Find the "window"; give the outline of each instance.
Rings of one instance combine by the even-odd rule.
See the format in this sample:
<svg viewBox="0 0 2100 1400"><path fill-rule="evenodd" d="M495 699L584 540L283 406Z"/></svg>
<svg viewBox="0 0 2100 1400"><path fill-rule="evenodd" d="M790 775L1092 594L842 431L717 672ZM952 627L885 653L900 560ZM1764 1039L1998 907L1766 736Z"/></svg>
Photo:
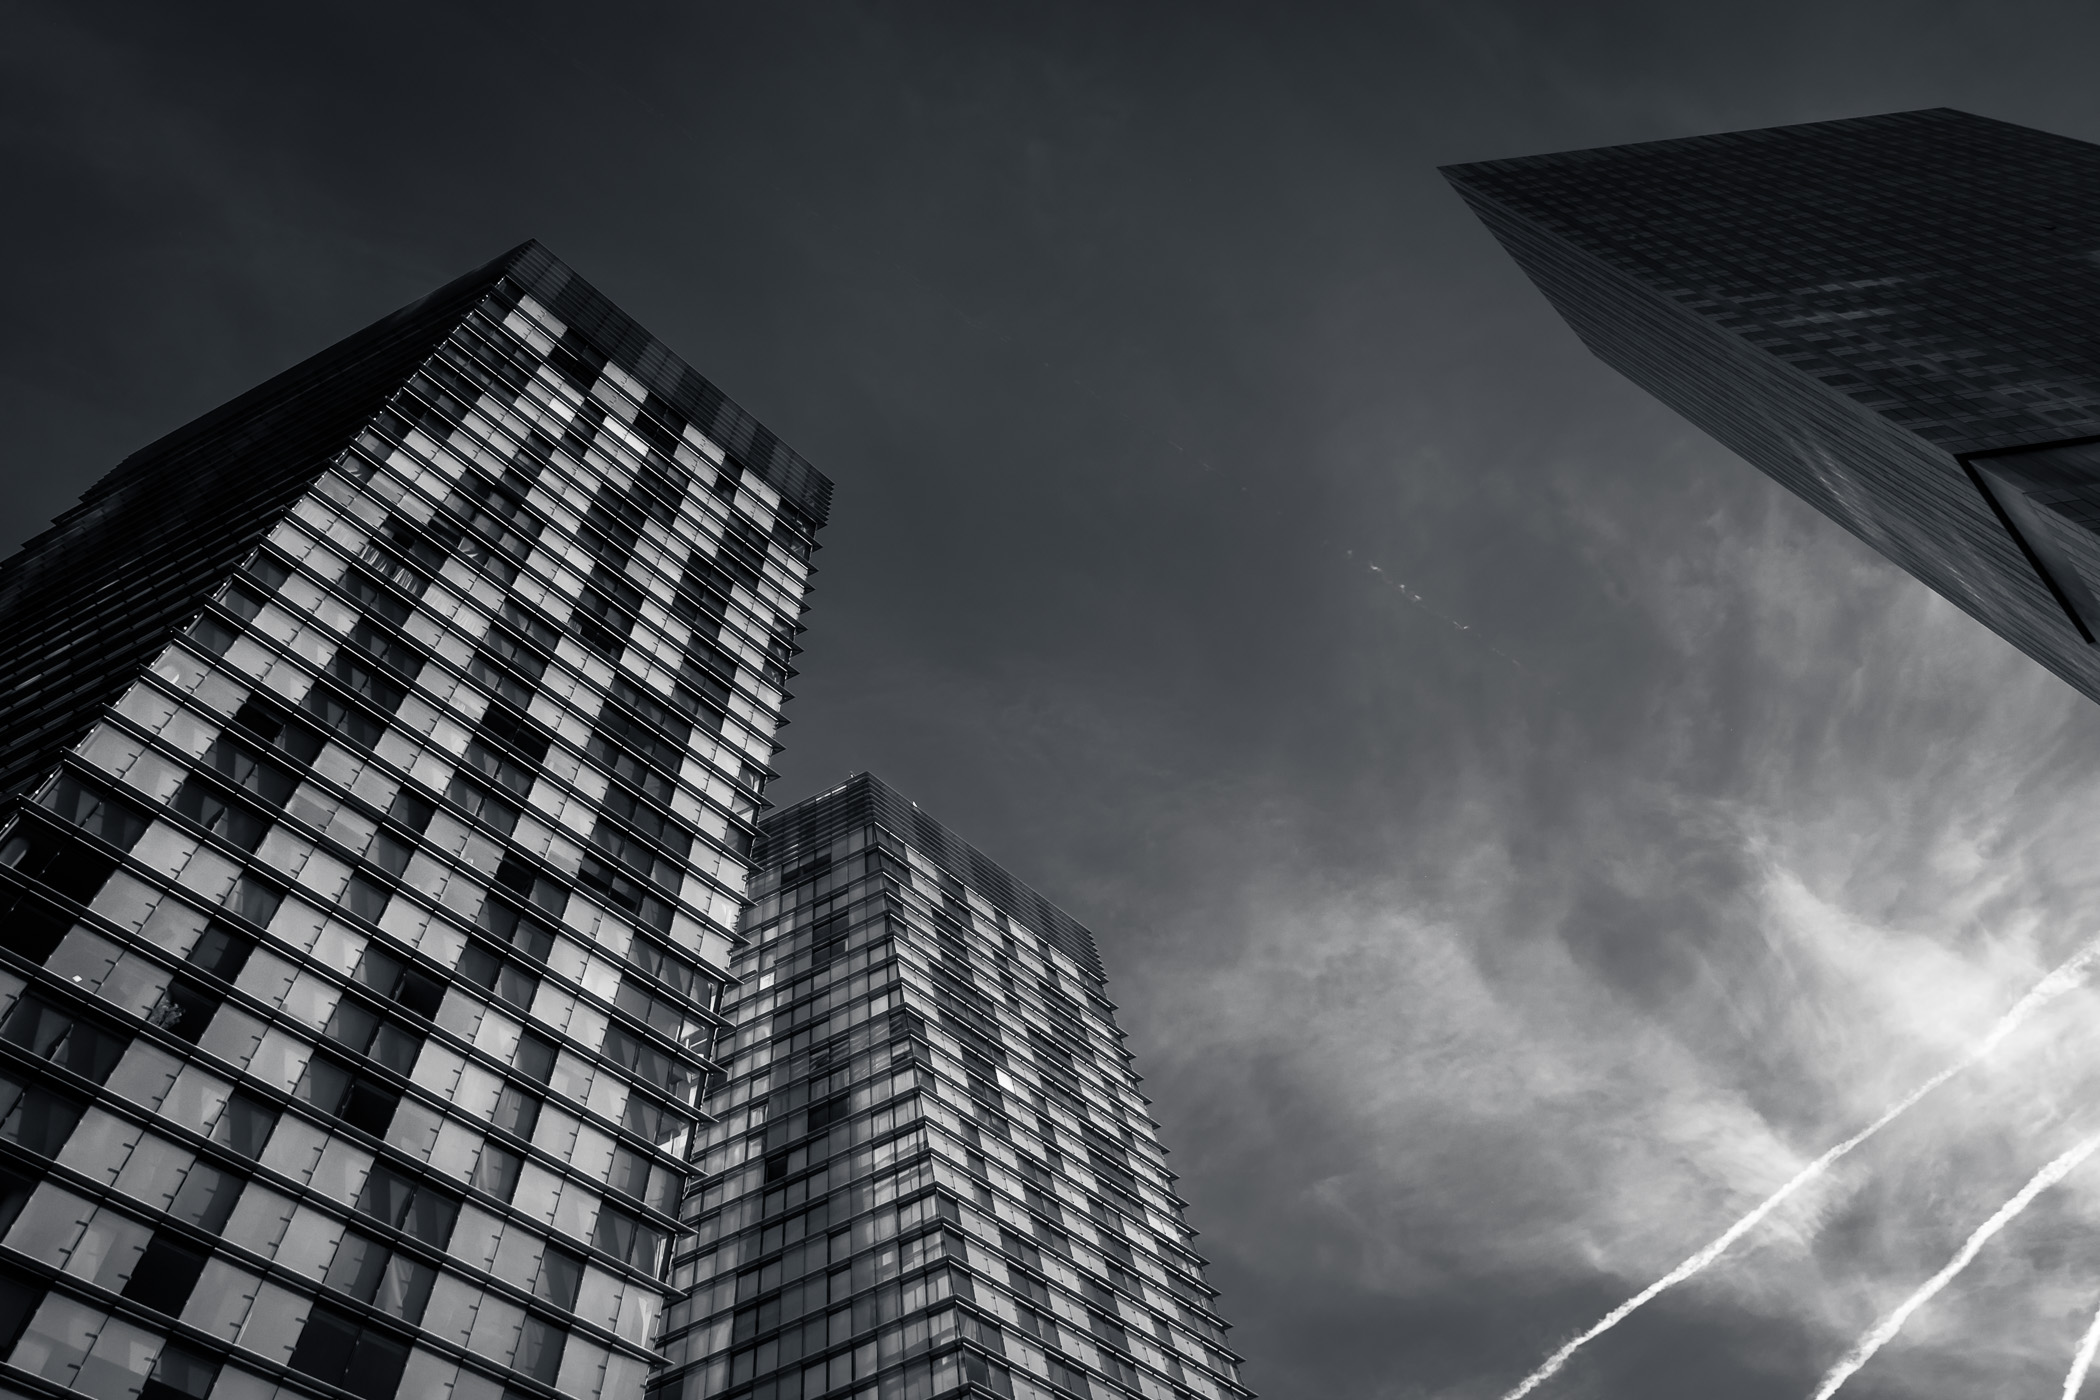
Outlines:
<svg viewBox="0 0 2100 1400"><path fill-rule="evenodd" d="M691 837L673 824L655 817L647 808L641 808L649 834L647 839L603 817L595 825L590 839L593 846L642 879L651 881L673 895L681 888L684 864ZM617 808L619 790L615 789L608 795L607 808ZM658 845L668 848L668 853L657 850Z"/></svg>
<svg viewBox="0 0 2100 1400"><path fill-rule="evenodd" d="M238 976L255 944L252 938L221 922L215 921L206 927L189 953L187 961L203 971L230 983Z"/></svg>
<svg viewBox="0 0 2100 1400"><path fill-rule="evenodd" d="M282 892L251 874L245 873L238 878L224 906L229 911L259 926L267 926L282 902Z"/></svg>
<svg viewBox="0 0 2100 1400"><path fill-rule="evenodd" d="M1038 1338L1054 1348L1060 1345L1057 1329L1052 1315L1046 1310L1040 1312L1026 1305L1016 1305L1016 1319L1021 1330Z"/></svg>
<svg viewBox="0 0 2100 1400"><path fill-rule="evenodd" d="M461 978L497 1000L522 1012L528 1012L538 988L539 977L522 963L506 958L480 941L469 941L463 952L458 969Z"/></svg>
<svg viewBox="0 0 2100 1400"><path fill-rule="evenodd" d="M568 892L563 883L514 852L505 855L496 872L497 883L526 901L558 918L566 909Z"/></svg>
<svg viewBox="0 0 2100 1400"><path fill-rule="evenodd" d="M383 1164L373 1167L358 1200L358 1208L378 1220L440 1250L446 1247L458 1212L458 1201L428 1183L416 1181Z"/></svg>
<svg viewBox="0 0 2100 1400"><path fill-rule="evenodd" d="M38 805L121 850L129 851L150 823L146 814L132 805L70 774L63 774L45 789L38 799Z"/></svg>
<svg viewBox="0 0 2100 1400"><path fill-rule="evenodd" d="M674 1214L683 1184L682 1173L658 1164L649 1156L623 1144L616 1147L608 1181L609 1188L615 1193L646 1204L665 1214Z"/></svg>
<svg viewBox="0 0 2100 1400"><path fill-rule="evenodd" d="M383 916L391 898L392 890L359 871L350 875L340 905L355 918L370 924L377 924ZM404 868L408 853L406 847L394 842L399 848Z"/></svg>
<svg viewBox="0 0 2100 1400"><path fill-rule="evenodd" d="M228 582L216 597L220 604L244 622L252 621L256 617L267 600L260 590L240 578Z"/></svg>
<svg viewBox="0 0 2100 1400"><path fill-rule="evenodd" d="M214 1234L221 1231L237 1203L245 1185L244 1179L201 1161L194 1164L185 1176L170 1208L171 1216Z"/></svg>
<svg viewBox="0 0 2100 1400"><path fill-rule="evenodd" d="M14 891L0 885L0 926L6 929L6 940L11 951L40 965L55 951L74 921L70 915L34 890Z"/></svg>
<svg viewBox="0 0 2100 1400"><path fill-rule="evenodd" d="M150 1377L138 1396L138 1400L203 1400L210 1395L218 1375L218 1363L182 1345L171 1343L163 1346Z"/></svg>
<svg viewBox="0 0 2100 1400"><path fill-rule="evenodd" d="M645 416L636 416L634 428L655 450L639 467L636 474L637 493L644 509L662 524L669 526L676 519L690 485L690 474L674 460L675 444L671 434Z"/></svg>
<svg viewBox="0 0 2100 1400"><path fill-rule="evenodd" d="M544 1255L541 1270L534 1286L534 1296L565 1311L573 1310L582 1279L583 1263L581 1258L557 1246L550 1246Z"/></svg>
<svg viewBox="0 0 2100 1400"><path fill-rule="evenodd" d="M1048 1372L1052 1384L1081 1397L1091 1400L1092 1390L1086 1374L1054 1355L1047 1355L1046 1359Z"/></svg>
<svg viewBox="0 0 2100 1400"><path fill-rule="evenodd" d="M468 741L463 757L464 764L495 783L499 787L521 798L529 795L537 776L536 770L522 762L516 757L489 744L477 737Z"/></svg>
<svg viewBox="0 0 2100 1400"><path fill-rule="evenodd" d="M178 976L171 981L147 1017L150 1022L191 1045L197 1042L219 1008L222 1000L216 993Z"/></svg>
<svg viewBox="0 0 2100 1400"><path fill-rule="evenodd" d="M611 553L618 567L639 538L646 519L642 509L617 488L605 486L598 490L583 517L583 523L603 538L594 545L586 538L586 544L602 557Z"/></svg>
<svg viewBox="0 0 2100 1400"><path fill-rule="evenodd" d="M24 1280L0 1275L0 1356L14 1346L43 1298L44 1290Z"/></svg>
<svg viewBox="0 0 2100 1400"><path fill-rule="evenodd" d="M325 683L316 680L301 706L317 719L322 729L359 751L369 752L384 730L384 725ZM381 706L390 713L399 705L401 695L395 693Z"/></svg>
<svg viewBox="0 0 2100 1400"><path fill-rule="evenodd" d="M528 718L516 708L498 701L491 704L486 711L480 725L481 732L512 750L534 766L542 764L551 745L551 736L542 726Z"/></svg>
<svg viewBox="0 0 2100 1400"><path fill-rule="evenodd" d="M330 1056L317 1054L309 1062L294 1094L320 1111L375 1136L383 1136L400 1098L399 1093L378 1082L364 1078Z"/></svg>
<svg viewBox="0 0 2100 1400"><path fill-rule="evenodd" d="M607 358L588 344L579 333L572 329L566 331L547 356L548 363L559 372L580 392L587 393L607 363ZM603 406L597 406L599 419L603 417ZM592 406L592 401L586 400L586 406Z"/></svg>
<svg viewBox="0 0 2100 1400"><path fill-rule="evenodd" d="M0 864L12 867L25 877L43 883L57 893L84 904L92 901L117 866L117 859L79 840L34 821L21 821L0 843Z"/></svg>
<svg viewBox="0 0 2100 1400"><path fill-rule="evenodd" d="M293 717L267 698L259 694L250 696L235 714L233 724L263 742L289 755L302 765L310 764L318 754L324 742L322 735L311 726Z"/></svg>
<svg viewBox="0 0 2100 1400"><path fill-rule="evenodd" d="M212 1140L252 1160L258 1158L273 1132L279 1115L277 1109L247 1094L237 1091L229 1099L212 1132Z"/></svg>
<svg viewBox="0 0 2100 1400"><path fill-rule="evenodd" d="M256 795L272 806L282 807L297 785L297 780L289 771L266 757L254 747L229 734L222 734L205 753L201 766L217 772L235 786Z"/></svg>
<svg viewBox="0 0 2100 1400"><path fill-rule="evenodd" d="M528 706L559 640L558 633L549 625L511 603L505 603L500 621L490 627L472 664L470 674L497 690L502 698L519 707Z"/></svg>
<svg viewBox="0 0 2100 1400"><path fill-rule="evenodd" d="M519 809L470 777L464 768L455 773L448 786L447 797L473 817L507 837L515 827L520 814Z"/></svg>
<svg viewBox="0 0 2100 1400"><path fill-rule="evenodd" d="M499 940L536 961L545 962L554 945L554 937L551 931L529 915L523 913L499 898L485 898L478 919L479 926Z"/></svg>
<svg viewBox="0 0 2100 1400"><path fill-rule="evenodd" d="M672 923L672 910L670 905L626 870L594 852L586 852L579 864L578 879L585 885L600 892L617 905L635 915L641 922L660 931L668 931Z"/></svg>
<svg viewBox="0 0 2100 1400"><path fill-rule="evenodd" d="M691 727L685 720L673 714L662 700L623 675L614 675L607 704L601 708L598 730L673 772L681 765L690 741Z"/></svg>
<svg viewBox="0 0 2100 1400"><path fill-rule="evenodd" d="M366 860L383 872L398 879L404 874L414 854L414 846L391 832L383 829L375 833L364 854ZM376 922L378 915L369 916ZM382 898L381 913L385 906Z"/></svg>
<svg viewBox="0 0 2100 1400"><path fill-rule="evenodd" d="M623 1126L632 1133L675 1155L681 1152L683 1143L692 1126L692 1120L640 1094L630 1094L623 1112Z"/></svg>
<svg viewBox="0 0 2100 1400"><path fill-rule="evenodd" d="M522 1158L492 1142L486 1142L483 1146L470 1180L471 1185L507 1203L515 1192L522 1168Z"/></svg>
<svg viewBox="0 0 2100 1400"><path fill-rule="evenodd" d="M602 1051L606 1059L625 1070L636 1079L675 1096L683 1094L689 1084L687 1067L668 1053L647 1043L622 1027L612 1026L607 1029L602 1044Z"/></svg>
<svg viewBox="0 0 2100 1400"><path fill-rule="evenodd" d="M1130 1351L1130 1344L1124 1329L1120 1324L1100 1312L1089 1310L1088 1314L1091 1332L1097 1340L1124 1352Z"/></svg>
<svg viewBox="0 0 2100 1400"><path fill-rule="evenodd" d="M646 754L624 746L619 738L601 730L588 742L589 755L623 783L630 785L655 801L669 802L673 787L672 773L676 772L675 764L667 771Z"/></svg>
<svg viewBox="0 0 2100 1400"><path fill-rule="evenodd" d="M404 785L397 793L389 808L388 817L412 832L419 833L425 831L436 809L434 800L424 796L412 785Z"/></svg>
<svg viewBox="0 0 2100 1400"><path fill-rule="evenodd" d="M349 635L349 644L397 676L405 684L412 684L426 662L422 652L397 634L389 621L383 617L376 621L370 613L353 626Z"/></svg>
<svg viewBox="0 0 2100 1400"><path fill-rule="evenodd" d="M5 1075L0 1075L0 1137L42 1156L55 1156L70 1135L85 1107L67 1095L38 1084L25 1085Z"/></svg>
<svg viewBox="0 0 2100 1400"><path fill-rule="evenodd" d="M557 1055L557 1048L554 1043L528 1029L522 1033L513 1061L514 1066L522 1075L543 1086L549 1082Z"/></svg>
<svg viewBox="0 0 2100 1400"><path fill-rule="evenodd" d="M607 792L605 810L638 833L670 853L676 862L682 864L689 855L693 839L692 833L657 807L641 800L630 790L615 786ZM676 873L666 883L676 886ZM646 864L636 867L646 872Z"/></svg>
<svg viewBox="0 0 2100 1400"><path fill-rule="evenodd" d="M172 810L242 850L252 852L258 847L271 824L271 819L246 803L225 794L214 784L193 774L183 781L170 803Z"/></svg>
<svg viewBox="0 0 2100 1400"><path fill-rule="evenodd" d="M355 1052L365 1054L388 1069L405 1076L412 1070L424 1040L421 1034L400 1026L353 996L345 996L338 1004L324 1031L326 1035Z"/></svg>
<svg viewBox="0 0 2100 1400"><path fill-rule="evenodd" d="M419 597L427 587L427 575L441 572L449 553L427 530L397 515L389 518L380 538L370 541L360 558L382 577L413 597Z"/></svg>
<svg viewBox="0 0 2100 1400"><path fill-rule="evenodd" d="M628 959L660 982L711 1010L718 1006L721 985L674 952L650 940L638 936L630 942Z"/></svg>
<svg viewBox="0 0 2100 1400"><path fill-rule="evenodd" d="M720 678L715 684L733 683L737 673L737 662L732 655L716 643L696 633L689 642L686 652L686 660L711 672ZM727 689L725 685L721 692L712 696L718 704L727 704Z"/></svg>
<svg viewBox="0 0 2100 1400"><path fill-rule="evenodd" d="M188 635L200 650L211 656L222 656L238 635L232 626L214 615L208 613L199 617L189 628Z"/></svg>
<svg viewBox="0 0 2100 1400"><path fill-rule="evenodd" d="M375 943L368 945L354 975L358 981L412 1014L426 1020L434 1017L442 1001L444 988L442 983L430 973L409 964Z"/></svg>
<svg viewBox="0 0 2100 1400"><path fill-rule="evenodd" d="M595 567L590 581L582 591L569 624L581 642L602 655L616 659L623 650L640 600L640 592L622 578L613 575L601 564ZM608 595L608 591L623 601L631 594L635 608L623 609Z"/></svg>
<svg viewBox="0 0 2100 1400"><path fill-rule="evenodd" d="M734 586L728 576L696 552L689 561L681 579L673 606L675 611L690 623L696 623L702 618L722 619Z"/></svg>
<svg viewBox="0 0 2100 1400"><path fill-rule="evenodd" d="M10 1228L26 1203L33 1188L33 1182L12 1172L0 1171L0 1236Z"/></svg>
<svg viewBox="0 0 2100 1400"><path fill-rule="evenodd" d="M328 674L344 684L346 688L388 714L396 712L407 693L405 687L362 653L348 646L338 649L328 668ZM375 728L372 739L378 736Z"/></svg>
<svg viewBox="0 0 2100 1400"><path fill-rule="evenodd" d="M851 1110L851 1094L841 1094L810 1106L807 1117L808 1131L813 1133L827 1128L833 1123L847 1117Z"/></svg>
<svg viewBox="0 0 2100 1400"><path fill-rule="evenodd" d="M766 561L769 542L767 535L742 514L732 513L726 521L716 562L726 564L730 556L745 566L755 578Z"/></svg>
<svg viewBox="0 0 2100 1400"><path fill-rule="evenodd" d="M130 1038L59 1008L30 992L19 999L0 1027L0 1041L12 1044L37 1057L47 1059L97 1084L104 1082L124 1052Z"/></svg>
<svg viewBox="0 0 2100 1400"><path fill-rule="evenodd" d="M206 1263L206 1253L167 1231L158 1231L151 1238L123 1290L123 1297L166 1314L177 1315L182 1311Z"/></svg>
<svg viewBox="0 0 2100 1400"><path fill-rule="evenodd" d="M420 1322L436 1277L435 1270L416 1259L353 1229L345 1232L323 1281L331 1287L413 1325Z"/></svg>
<svg viewBox="0 0 2100 1400"><path fill-rule="evenodd" d="M512 1362L514 1369L543 1384L551 1385L557 1377L567 1335L565 1330L535 1315L527 1315Z"/></svg>
<svg viewBox="0 0 2100 1400"><path fill-rule="evenodd" d="M1000 1231L1000 1246L1002 1251L1012 1256L1030 1269L1041 1270L1041 1256L1036 1246L1024 1238L1002 1227ZM1010 1270L1010 1274L1018 1281L1016 1287L1022 1286L1018 1280L1027 1279L1026 1275ZM1047 1303L1047 1294L1043 1298Z"/></svg>
<svg viewBox="0 0 2100 1400"><path fill-rule="evenodd" d="M496 1129L529 1140L536 1125L541 1108L541 1100L514 1083L505 1083L491 1117L491 1124Z"/></svg>
<svg viewBox="0 0 2100 1400"><path fill-rule="evenodd" d="M259 550L242 565L245 572L262 587L265 592L275 594L290 577L290 569L286 564L272 554Z"/></svg>
<svg viewBox="0 0 2100 1400"><path fill-rule="evenodd" d="M608 1202L601 1207L592 1242L600 1250L652 1276L659 1270L663 1235L630 1213Z"/></svg>
<svg viewBox="0 0 2100 1400"><path fill-rule="evenodd" d="M324 1304L314 1307L289 1360L290 1368L330 1384L338 1385L368 1400L391 1400L398 1388L409 1352L408 1344L379 1330L360 1324L357 1320Z"/></svg>
<svg viewBox="0 0 2100 1400"><path fill-rule="evenodd" d="M341 585L344 593L362 605L367 615L376 617L395 628L400 628L407 622L413 610L411 603L367 569L353 563L345 572Z"/></svg>

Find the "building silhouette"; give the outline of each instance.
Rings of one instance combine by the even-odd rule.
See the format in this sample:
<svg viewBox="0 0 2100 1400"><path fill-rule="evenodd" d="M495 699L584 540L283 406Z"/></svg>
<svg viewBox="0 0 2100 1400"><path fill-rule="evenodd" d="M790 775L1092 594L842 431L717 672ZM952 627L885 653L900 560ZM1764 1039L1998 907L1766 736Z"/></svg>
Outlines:
<svg viewBox="0 0 2100 1400"><path fill-rule="evenodd" d="M2100 146L1941 109L1452 166L1445 175L1595 354L2092 699L2100 693L2100 325Z"/></svg>
<svg viewBox="0 0 2100 1400"><path fill-rule="evenodd" d="M695 1399L999 1395L1241 1395L1081 929L868 780L760 822L830 483L543 248L528 243L138 452L0 569L0 1392L32 1396Z"/></svg>

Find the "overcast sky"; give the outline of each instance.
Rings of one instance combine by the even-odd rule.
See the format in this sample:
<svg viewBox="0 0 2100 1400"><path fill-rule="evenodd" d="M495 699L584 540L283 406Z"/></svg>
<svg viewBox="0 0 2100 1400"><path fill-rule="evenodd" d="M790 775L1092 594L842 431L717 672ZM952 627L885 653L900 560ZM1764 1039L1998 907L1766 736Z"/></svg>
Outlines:
<svg viewBox="0 0 2100 1400"><path fill-rule="evenodd" d="M789 800L871 767L1095 929L1252 1386L1271 1398L1496 1397L1548 1350L1701 1245L1742 1209L1942 1063L2100 920L2100 712L1590 359L1434 171L1442 163L1942 104L2100 140L2100 12L2089 3L1448 4L496 6L1 6L0 547L13 547L133 448L526 237L539 237L837 481L777 796ZM1596 1344L1540 1394L1634 1400L1797 1395L2091 1117L2100 1068L2099 997L2045 1021L1750 1237L1713 1271ZM2053 1394L2100 1295L2100 1166L2043 1199L1852 1383L1858 1397Z"/></svg>

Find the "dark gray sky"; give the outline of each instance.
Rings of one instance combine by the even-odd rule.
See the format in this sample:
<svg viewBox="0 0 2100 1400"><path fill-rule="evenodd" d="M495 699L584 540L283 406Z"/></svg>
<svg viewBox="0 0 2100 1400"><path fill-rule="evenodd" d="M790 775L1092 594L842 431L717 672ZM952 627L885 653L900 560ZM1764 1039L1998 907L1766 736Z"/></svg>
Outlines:
<svg viewBox="0 0 2100 1400"><path fill-rule="evenodd" d="M837 480L780 797L872 767L1095 928L1253 1385L1270 1397L1497 1397L1551 1347L1691 1252L1769 1188L1939 1065L2100 919L2100 714L1591 360L1433 172L1438 163L1942 104L2100 140L2100 11L2087 4L1453 2L1406 5L398 6L5 6L0 60L2 547L12 547L132 448L527 236L538 236ZM1808 1394L1820 1372L2065 1140L2094 1087L2100 1005L2077 1004L1941 1095L1702 1277L1589 1349L1541 1395L1632 1400ZM1864 1398L2053 1393L2100 1294L2100 1182L2076 1176L1982 1254L1846 1391Z"/></svg>

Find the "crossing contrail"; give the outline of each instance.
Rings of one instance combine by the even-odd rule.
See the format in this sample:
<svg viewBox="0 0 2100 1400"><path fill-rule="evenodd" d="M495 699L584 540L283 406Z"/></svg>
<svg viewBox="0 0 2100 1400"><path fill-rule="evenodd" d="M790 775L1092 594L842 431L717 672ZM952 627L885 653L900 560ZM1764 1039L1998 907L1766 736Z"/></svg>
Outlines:
<svg viewBox="0 0 2100 1400"><path fill-rule="evenodd" d="M1665 1291L1701 1272L1793 1195L1953 1077L1988 1056L2038 1008L2080 984L2089 966L2100 957L2100 937L2087 942L2019 999L1964 1056L1922 1083L1864 1128L1819 1156L1706 1246L1555 1351L1501 1399L1519 1400L1560 1371L1579 1349L1606 1332Z"/></svg>
<svg viewBox="0 0 2100 1400"><path fill-rule="evenodd" d="M2083 1337L2074 1357L2072 1365L2066 1377L2062 1393L2062 1400L2075 1400L2083 1386L2095 1358L2096 1352L2100 1352L2100 1312L2096 1312L2093 1320Z"/></svg>
<svg viewBox="0 0 2100 1400"><path fill-rule="evenodd" d="M1813 1395L1813 1400L1827 1400L1901 1329L1910 1316L1927 1302L1968 1265L1987 1242L2027 1208L2044 1191L2057 1183L2100 1147L2100 1133L2078 1143L2043 1167L2027 1184L1972 1233L1949 1262L1855 1344L1826 1376ZM2081 1348L2081 1359L2090 1360L2085 1348Z"/></svg>

